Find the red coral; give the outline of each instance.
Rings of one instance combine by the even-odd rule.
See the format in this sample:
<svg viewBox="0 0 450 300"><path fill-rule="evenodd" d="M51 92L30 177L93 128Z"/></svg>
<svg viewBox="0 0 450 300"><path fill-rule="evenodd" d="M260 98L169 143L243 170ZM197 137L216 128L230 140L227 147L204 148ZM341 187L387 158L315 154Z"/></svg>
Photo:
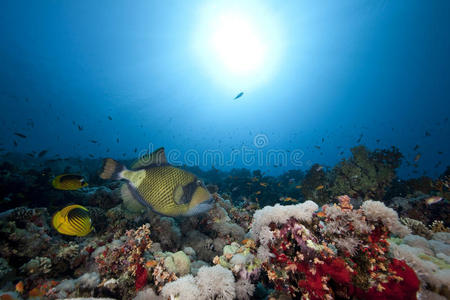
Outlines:
<svg viewBox="0 0 450 300"><path fill-rule="evenodd" d="M377 226L370 234L368 238L370 243L378 243L382 237L384 233L381 229L381 228Z"/></svg>
<svg viewBox="0 0 450 300"><path fill-rule="evenodd" d="M318 300L323 299L323 298L327 292L324 288L324 286L326 286L322 281L322 275L317 274L316 272L313 276L312 272L308 271L306 274L306 279L304 280L299 280L297 285L307 291L310 296L310 300Z"/></svg>
<svg viewBox="0 0 450 300"><path fill-rule="evenodd" d="M135 285L136 291L137 291L144 287L147 283L147 278L148 276L147 271L142 265L138 264L137 266L136 273Z"/></svg>
<svg viewBox="0 0 450 300"><path fill-rule="evenodd" d="M351 275L352 275L348 269L347 268L347 263L343 260L339 258L328 258L325 264L319 265L322 273L325 274L329 275L336 283L343 284L349 284L351 281Z"/></svg>
<svg viewBox="0 0 450 300"><path fill-rule="evenodd" d="M387 300L392 299L413 300L417 300L417 292L418 292L420 283L418 278L414 271L403 261L393 259L389 267L390 271L394 272L397 278L391 277L387 283L381 283L379 286L373 287L366 291L359 289L356 290L356 294L358 298L370 300Z"/></svg>

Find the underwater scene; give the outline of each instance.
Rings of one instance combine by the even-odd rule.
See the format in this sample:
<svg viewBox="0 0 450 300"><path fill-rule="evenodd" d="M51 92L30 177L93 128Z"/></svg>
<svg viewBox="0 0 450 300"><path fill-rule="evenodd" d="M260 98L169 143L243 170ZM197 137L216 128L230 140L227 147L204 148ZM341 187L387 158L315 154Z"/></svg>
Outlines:
<svg viewBox="0 0 450 300"><path fill-rule="evenodd" d="M376 300L450 299L450 1L392 1L382 0L302 1L286 0L100 1L1 0L0 13L0 300L50 299L159 300L254 300L329 300L333 299Z"/></svg>

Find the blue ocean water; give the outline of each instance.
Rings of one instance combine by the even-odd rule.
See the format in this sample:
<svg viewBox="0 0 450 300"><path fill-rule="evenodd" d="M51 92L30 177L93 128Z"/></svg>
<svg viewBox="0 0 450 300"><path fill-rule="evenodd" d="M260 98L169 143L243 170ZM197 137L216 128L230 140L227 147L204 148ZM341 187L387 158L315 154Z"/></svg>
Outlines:
<svg viewBox="0 0 450 300"><path fill-rule="evenodd" d="M93 2L65 1L4 1L0 2L0 87L1 115L0 140L2 151L26 153L49 150L45 157L96 157L132 158L149 150L164 146L172 163L227 170L239 167L258 169L276 175L290 169L307 169L315 163L331 167L350 154L349 149L361 143L370 149L398 147L405 157L398 175L404 178L426 175L436 177L450 164L450 74L449 1L330 1L323 3L308 1L229 1L225 2L195 1L97 1ZM238 37L241 32L250 31L249 37ZM249 46L253 33L258 41ZM235 30L228 34L221 32L229 27ZM245 67L249 59L256 65ZM242 91L242 97L234 99Z"/></svg>
<svg viewBox="0 0 450 300"><path fill-rule="evenodd" d="M1 0L0 11L0 300L15 299L304 299L450 299L448 286L450 250L450 0L371 1L367 0L312 1L278 0L185 0L153 1Z"/></svg>

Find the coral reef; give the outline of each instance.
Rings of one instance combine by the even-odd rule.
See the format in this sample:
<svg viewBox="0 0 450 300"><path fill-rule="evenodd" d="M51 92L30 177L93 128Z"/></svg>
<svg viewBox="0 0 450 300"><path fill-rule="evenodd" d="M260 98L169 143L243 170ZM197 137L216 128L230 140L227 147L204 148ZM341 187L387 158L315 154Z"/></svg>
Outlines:
<svg viewBox="0 0 450 300"><path fill-rule="evenodd" d="M212 267L202 267L195 278L191 275L185 276L165 285L161 292L162 296L166 299L170 298L171 296L180 299L197 299L204 300L213 299L232 300L236 297L234 277L231 271L219 265Z"/></svg>
<svg viewBox="0 0 450 300"><path fill-rule="evenodd" d="M9 274L13 269L10 267L8 263L4 258L0 257L0 280L1 280Z"/></svg>
<svg viewBox="0 0 450 300"><path fill-rule="evenodd" d="M303 195L304 199L309 199L315 202L320 205L326 204L328 201L330 196L330 192L328 188L329 183L329 179L326 174L324 169L319 166L319 164L313 164L306 174L306 175L301 183L302 187L301 191ZM323 187L321 189L318 187Z"/></svg>
<svg viewBox="0 0 450 300"><path fill-rule="evenodd" d="M314 164L305 176L300 170L287 172L278 177L268 176L261 172L237 169L227 173L216 170L195 172L205 177L215 201L213 208L207 213L198 216L171 218L158 215L142 207L132 208L133 203L122 203L118 195L119 181L75 191L54 191L48 184L50 170L26 171L12 165L3 165L0 170L6 177L0 180L0 186L12 185L8 192L0 191L6 205L0 215L0 235L2 239L0 265L1 299L171 299L362 299L417 299L449 298L450 255L449 210L447 200L426 206L425 198L447 193L448 174L431 181L421 180L426 195L417 191L406 180L388 191L393 199L384 199L390 206L367 198L382 199L394 178L400 155L396 149L369 151L361 146L353 149L353 156L330 170ZM74 202L88 206L95 230L84 238L64 236L49 226L52 213L61 206ZM31 200L31 185L46 184L37 188L36 197L51 197L49 201L38 200L34 205ZM51 170L63 170L68 166L56 161ZM87 179L95 175L94 169L84 168ZM28 184L23 195L15 184ZM342 191L349 192L358 199L340 195ZM391 194L398 188L404 194ZM36 207L44 203L46 208Z"/></svg>
<svg viewBox="0 0 450 300"><path fill-rule="evenodd" d="M449 287L450 279L450 233L445 232L433 233L431 240L428 240L420 236L414 235L407 235L404 239L396 240L390 244L390 252L398 259L403 260L416 271L422 285L422 289L438 294L447 298L450 298L450 291Z"/></svg>
<svg viewBox="0 0 450 300"><path fill-rule="evenodd" d="M444 201L439 202L432 205L427 205L425 201L430 195L417 192L408 196L404 197L395 197L389 201L389 206L397 211L401 217L413 219L420 221L429 227L435 220L442 221L444 226L450 226L450 206Z"/></svg>
<svg viewBox="0 0 450 300"><path fill-rule="evenodd" d="M102 277L108 279L115 278L129 288L130 286L134 285L136 290L139 290L146 285L148 274L145 264L145 251L149 250L152 244L150 237L150 224L145 224L135 230L128 230L122 240L115 240L108 244L97 249L92 255L99 254L95 258L98 270ZM123 298L130 291L128 290L122 292Z"/></svg>
<svg viewBox="0 0 450 300"><path fill-rule="evenodd" d="M373 199L382 200L387 189L396 175L395 170L400 166L402 155L397 148L393 147L389 150L377 150L370 152L365 146L358 146L351 149L352 155L351 159L345 159L332 169L332 183L330 187L331 196L335 196L347 194L354 198Z"/></svg>
<svg viewBox="0 0 450 300"><path fill-rule="evenodd" d="M50 273L50 272L52 268L52 264L51 260L47 257L37 257L32 259L28 262L20 267L21 271L28 274L29 275L37 275L46 274Z"/></svg>
<svg viewBox="0 0 450 300"><path fill-rule="evenodd" d="M341 197L340 206L325 207L326 216L323 221L313 212L317 210L317 204L307 202L303 204L287 208L284 212L292 212L283 216L279 207L268 207L256 212L252 229L252 235L260 246L266 249L257 255L263 260L262 267L276 290L285 292L295 298L324 299L337 297L349 299L354 296L363 299L389 299L393 297L404 299L415 299L415 295L419 288L419 282L413 270L402 261L390 258L387 254L390 245L386 240L391 230L403 235L409 231L399 223L395 213L379 202L369 201L365 202L362 209L353 210L348 197ZM387 218L380 218L380 216L387 213ZM337 240L345 240L337 244Z"/></svg>

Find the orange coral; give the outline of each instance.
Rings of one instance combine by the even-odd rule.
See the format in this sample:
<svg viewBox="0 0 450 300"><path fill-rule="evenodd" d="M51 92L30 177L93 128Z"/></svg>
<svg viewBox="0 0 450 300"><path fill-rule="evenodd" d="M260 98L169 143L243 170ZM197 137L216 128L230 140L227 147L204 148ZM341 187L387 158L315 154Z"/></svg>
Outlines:
<svg viewBox="0 0 450 300"><path fill-rule="evenodd" d="M352 210L353 208L354 207L350 204L351 198L347 195L342 195L337 197L338 201L339 199L341 209L344 211L347 210Z"/></svg>
<svg viewBox="0 0 450 300"><path fill-rule="evenodd" d="M147 268L152 268L156 266L158 262L155 260L150 260L146 262L145 265Z"/></svg>

